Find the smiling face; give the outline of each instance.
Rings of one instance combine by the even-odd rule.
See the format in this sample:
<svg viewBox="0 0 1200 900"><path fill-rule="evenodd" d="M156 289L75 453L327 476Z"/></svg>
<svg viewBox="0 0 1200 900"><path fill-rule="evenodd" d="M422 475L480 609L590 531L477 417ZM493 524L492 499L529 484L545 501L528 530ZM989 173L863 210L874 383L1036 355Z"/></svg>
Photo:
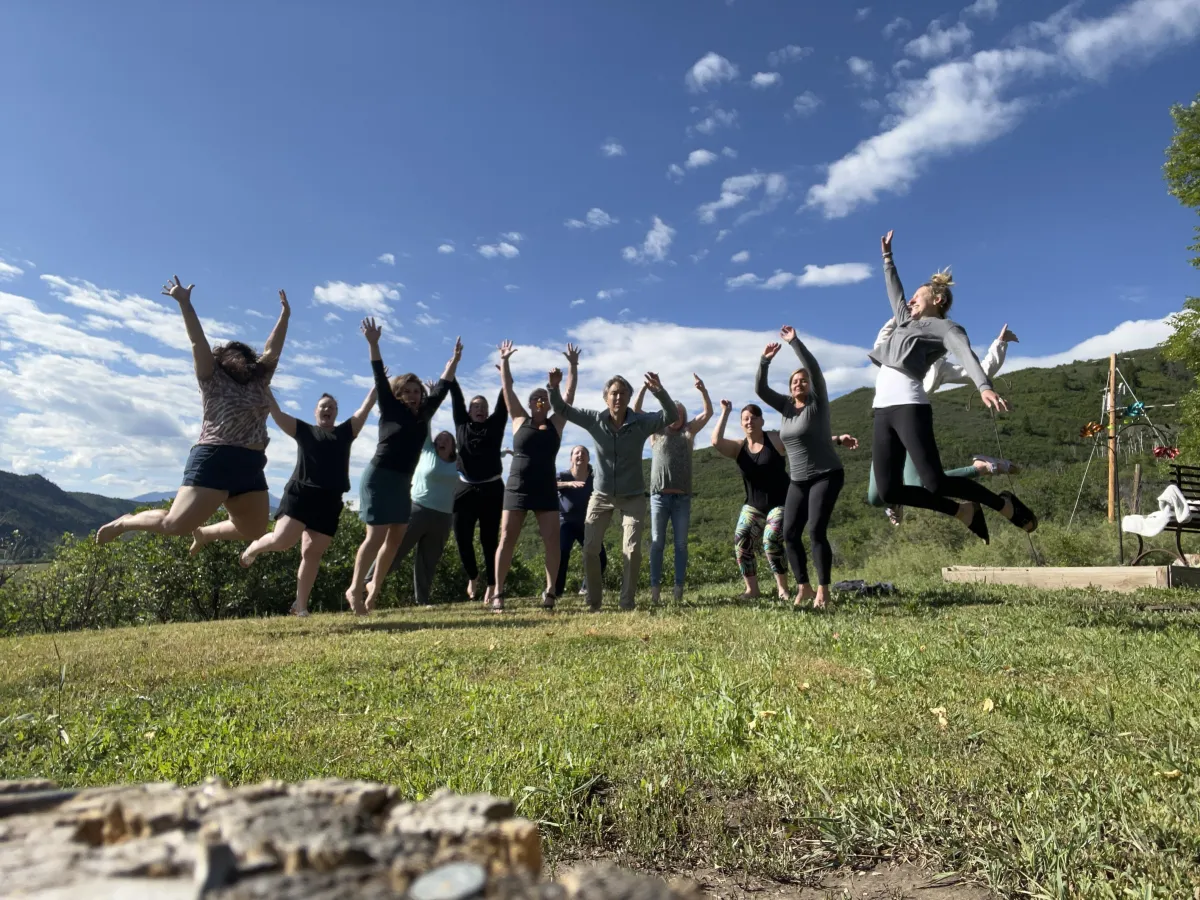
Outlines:
<svg viewBox="0 0 1200 900"><path fill-rule="evenodd" d="M410 380L403 384L396 396L403 403L415 412L419 409L423 395L423 391L419 382L415 380Z"/></svg>
<svg viewBox="0 0 1200 900"><path fill-rule="evenodd" d="M447 431L443 431L436 436L433 442L436 453L443 461L452 462L456 460L456 448L454 436Z"/></svg>
<svg viewBox="0 0 1200 900"><path fill-rule="evenodd" d="M489 407L487 399L479 394L471 399L468 409L468 415L471 420L476 423L481 423L485 422L489 414Z"/></svg>
<svg viewBox="0 0 1200 900"><path fill-rule="evenodd" d="M586 473L590 460L590 451L585 447L581 445L577 445L572 449L570 459L572 471L576 473Z"/></svg>
<svg viewBox="0 0 1200 900"><path fill-rule="evenodd" d="M934 293L928 285L922 285L908 302L908 308L912 319L919 319L929 317L940 317L942 313Z"/></svg>
<svg viewBox="0 0 1200 900"><path fill-rule="evenodd" d="M335 399L328 395L323 395L318 402L316 407L315 414L316 422L319 427L328 429L333 428L336 420L338 407Z"/></svg>
<svg viewBox="0 0 1200 900"><path fill-rule="evenodd" d="M798 369L792 373L789 382L790 395L793 399L803 401L807 400L810 388L809 372L805 369Z"/></svg>
<svg viewBox="0 0 1200 900"><path fill-rule="evenodd" d="M742 410L741 417L741 425L743 430L747 437L760 433L764 422L761 411L755 406L748 406Z"/></svg>

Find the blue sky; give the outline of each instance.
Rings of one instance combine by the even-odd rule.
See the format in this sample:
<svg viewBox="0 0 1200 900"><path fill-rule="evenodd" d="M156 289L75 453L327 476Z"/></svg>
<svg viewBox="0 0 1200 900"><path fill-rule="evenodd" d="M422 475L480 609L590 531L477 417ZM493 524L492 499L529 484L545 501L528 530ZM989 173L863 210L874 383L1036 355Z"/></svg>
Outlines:
<svg viewBox="0 0 1200 900"><path fill-rule="evenodd" d="M388 365L435 376L456 333L467 343L461 380L494 392L490 353L503 337L518 341L518 390L524 397L570 338L584 345L583 400L615 369L632 377L654 367L693 410L692 370L737 404L749 401L756 353L784 321L808 336L839 391L872 382L864 353L888 313L878 266L878 235L895 227L898 266L910 286L950 264L959 283L954 314L982 350L1005 322L1022 337L1010 365L1050 362L1157 343L1166 333L1161 321L1198 287L1185 258L1192 216L1167 195L1160 175L1172 104L1194 97L1200 0L933 3L804 5L785 1L546 2L500 4L300 3L8 4L0 15L0 78L11 87L0 99L0 164L8 174L0 213L0 469L41 472L66 487L126 495L174 488L200 412L180 321L158 288L171 273L196 284L195 303L216 337L239 337L261 345L286 287L295 313L276 393L304 415L323 389L356 406L368 368L356 321L370 309L386 320ZM280 488L294 460L292 443L276 433L269 475ZM368 430L354 456L361 465L374 445Z"/></svg>

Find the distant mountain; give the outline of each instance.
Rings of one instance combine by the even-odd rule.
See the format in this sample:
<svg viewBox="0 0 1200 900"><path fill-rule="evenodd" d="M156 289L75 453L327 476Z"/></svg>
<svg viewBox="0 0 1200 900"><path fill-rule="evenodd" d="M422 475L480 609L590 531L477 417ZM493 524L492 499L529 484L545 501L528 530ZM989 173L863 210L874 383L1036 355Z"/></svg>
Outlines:
<svg viewBox="0 0 1200 900"><path fill-rule="evenodd" d="M133 498L128 502L133 502L144 505L149 504L155 504L171 500L175 497L175 491L170 492L156 492L143 494ZM280 503L280 499L269 493L269 505L272 512L276 511Z"/></svg>
<svg viewBox="0 0 1200 900"><path fill-rule="evenodd" d="M66 533L85 535L115 517L133 511L138 504L131 501L110 498L88 493L73 493L64 491L41 475L19 475L0 471L0 540L6 541L14 530L21 532L23 553L35 556L43 555Z"/></svg>

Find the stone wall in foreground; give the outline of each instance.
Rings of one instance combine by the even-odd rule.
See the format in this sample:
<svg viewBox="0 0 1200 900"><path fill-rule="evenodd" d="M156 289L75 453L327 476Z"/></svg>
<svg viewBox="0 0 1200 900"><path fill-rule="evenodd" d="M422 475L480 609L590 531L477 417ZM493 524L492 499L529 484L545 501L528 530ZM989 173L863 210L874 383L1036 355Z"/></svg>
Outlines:
<svg viewBox="0 0 1200 900"><path fill-rule="evenodd" d="M65 791L45 781L0 782L0 894L6 897L106 900L174 900L178 898L306 898L409 898L417 900L697 900L692 891L610 867L577 871L555 882L542 879L541 838L533 822L515 817L511 801L485 795L462 796L443 791L420 803L402 802L392 787L377 783L331 779L291 784L276 782L234 787L216 779L188 788L165 783Z"/></svg>

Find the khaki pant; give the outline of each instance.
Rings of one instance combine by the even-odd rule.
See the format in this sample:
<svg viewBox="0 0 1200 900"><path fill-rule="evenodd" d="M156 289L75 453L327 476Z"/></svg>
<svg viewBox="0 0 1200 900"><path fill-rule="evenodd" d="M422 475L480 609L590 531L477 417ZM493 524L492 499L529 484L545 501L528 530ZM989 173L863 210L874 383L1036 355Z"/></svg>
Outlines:
<svg viewBox="0 0 1200 900"><path fill-rule="evenodd" d="M620 512L623 532L622 545L623 566L620 608L626 610L635 609L635 597L640 569L642 536L646 511L646 500L644 494L612 496L594 492L590 498L585 521L584 560L588 594L588 604L593 610L601 608L604 589L600 558L605 533L615 513Z"/></svg>

